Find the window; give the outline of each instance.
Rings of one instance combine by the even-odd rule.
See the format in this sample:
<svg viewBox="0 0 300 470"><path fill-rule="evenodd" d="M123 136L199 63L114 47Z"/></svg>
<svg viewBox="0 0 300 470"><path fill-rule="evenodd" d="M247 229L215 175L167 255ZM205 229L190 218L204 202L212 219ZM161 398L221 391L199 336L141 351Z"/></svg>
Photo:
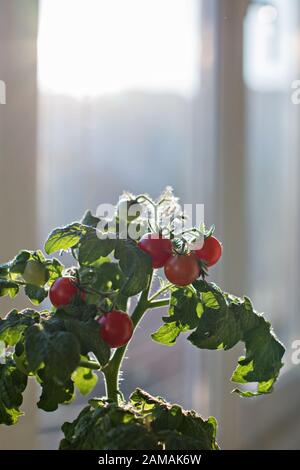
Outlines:
<svg viewBox="0 0 300 470"><path fill-rule="evenodd" d="M223 448L299 448L300 419L298 412L299 367L291 365L291 343L299 334L299 284L298 259L299 219L297 203L299 199L299 106L291 104L292 80L299 80L299 0L273 0L271 6L261 1L221 0L119 0L40 0L38 72L39 86L38 157L35 161L35 35L36 3L30 2L32 10L16 0L1 2L1 47L6 52L1 58L7 86L7 104L1 108L1 186L3 228L1 235L6 251L2 258L5 262L21 247L35 248L34 229L35 183L27 183L38 180L39 236L41 243L51 228L80 217L87 207L95 209L99 202L115 201L122 190L147 191L156 196L169 183L186 202L204 202L208 223L215 223L226 248L223 260L210 277L235 294L249 293L258 309L264 310L287 345L286 367L273 395L256 400L241 400L231 394L229 379L241 349L226 352L194 350L182 338L174 349L152 344L147 335L160 323L160 311L148 317L128 354L143 365L135 370L125 365L127 375L126 394L137 384L197 410L205 416L211 413L220 420L219 441ZM82 405L79 400L70 407L62 407L54 414L39 414L40 448L57 448L59 425L65 419L72 419ZM30 389L27 399L27 415L12 434L1 435L1 444L31 446L36 432L32 409L28 404L35 392ZM10 197L12 180L15 197Z"/></svg>
<svg viewBox="0 0 300 470"><path fill-rule="evenodd" d="M296 205L299 190L297 177L299 169L298 164L298 108L292 102L292 82L298 77L295 65L295 59L297 52L295 40L299 26L295 20L299 11L299 4L292 0L288 2L276 1L270 6L256 4L249 7L245 21L245 81L247 85L246 94L246 141L245 145L247 172L247 201L249 217L249 285L252 297L263 310L270 313L274 326L286 344L290 344L299 325L298 314L298 290L299 276L296 262L298 250L299 219ZM258 31L261 48L251 42ZM287 307L287 297L289 301L289 322L283 313ZM287 367L291 366L291 361L287 360Z"/></svg>

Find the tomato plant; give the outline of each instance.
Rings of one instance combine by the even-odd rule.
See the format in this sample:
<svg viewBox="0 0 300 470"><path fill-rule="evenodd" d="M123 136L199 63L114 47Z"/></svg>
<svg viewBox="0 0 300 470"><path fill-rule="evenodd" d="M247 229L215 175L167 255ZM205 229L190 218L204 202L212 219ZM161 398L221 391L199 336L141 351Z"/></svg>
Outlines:
<svg viewBox="0 0 300 470"><path fill-rule="evenodd" d="M154 218L135 217L131 222L141 227L141 233L147 233L135 240L116 231L99 236L97 225L105 226L106 222L86 211L81 221L54 229L44 244L47 256L66 251L74 257L74 265L66 269L56 257L47 257L40 251L23 250L10 261L0 265L0 296L15 297L22 288L35 307L20 310L12 309L0 322L0 340L4 353L0 359L0 424L11 425L16 423L22 414L20 410L23 393L29 380L36 380L42 389L36 406L47 412L55 411L61 404L69 404L78 392L84 395L91 394L100 376L105 383L106 397L91 400L75 420L62 426L64 437L60 445L60 449L105 450L141 449L192 450L217 449L216 434L216 420L212 418L204 419L194 411L187 411L137 388L126 401L120 389L120 376L123 360L132 338L146 311L150 315L154 309L164 309L161 326L150 336L154 342L174 347L179 336L184 333L191 346L198 349L228 350L240 342L244 344L245 350L244 356L239 358L231 380L244 388L235 387L236 395L247 397L271 393L280 372L284 348L274 333L269 322L255 310L248 296L240 298L222 291L217 285L206 280L206 272L202 265L211 266L220 258L222 247L210 231L205 233L206 238L202 249L193 253L189 247L189 234L193 240L202 233L197 227L178 233L173 230L177 200L168 192L154 202L148 195L131 196L144 209L153 208ZM169 215L173 209L167 228L171 239L158 235L164 232L157 214L164 211ZM154 268L164 267L165 278L153 283ZM44 304L40 310L36 307L48 298L52 304L50 309ZM142 361L135 364L136 373L143 368Z"/></svg>

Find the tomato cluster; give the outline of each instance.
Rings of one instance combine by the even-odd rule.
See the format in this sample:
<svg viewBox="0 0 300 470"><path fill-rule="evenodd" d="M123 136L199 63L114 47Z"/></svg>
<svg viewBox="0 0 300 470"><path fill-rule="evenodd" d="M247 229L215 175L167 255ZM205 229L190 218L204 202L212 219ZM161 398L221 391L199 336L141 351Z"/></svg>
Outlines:
<svg viewBox="0 0 300 470"><path fill-rule="evenodd" d="M116 310L111 311L98 318L98 322L100 325L100 336L111 348L118 348L128 343L133 333L133 324L129 315L124 312ZM84 301L86 300L86 292L79 289L76 278L72 277L60 277L52 285L49 292L49 297L53 306L57 308L71 304L77 297Z"/></svg>
<svg viewBox="0 0 300 470"><path fill-rule="evenodd" d="M188 254L173 254L172 242L161 235L156 233L146 233L141 239L138 246L151 257L153 269L164 267L165 277L173 284L180 286L185 286L192 283L199 277L201 270L199 261L207 267L213 266L220 258L222 254L222 245L215 237L211 236L205 239L201 249L193 251Z"/></svg>
<svg viewBox="0 0 300 470"><path fill-rule="evenodd" d="M186 254L174 253L171 240L166 238L159 234L155 233L147 233L141 239L138 246L151 257L153 269L164 268L166 278L173 284L179 286L186 286L192 283L201 275L201 263L208 267L213 266L220 258L222 254L222 245L215 237L211 236L205 239L202 248ZM100 327L100 337L112 348L118 348L128 343L133 333L134 327L130 316L125 312L118 310L113 310L102 315L98 320ZM76 299L81 299L81 301L86 301L86 292L78 286L77 279L71 276L58 278L50 287L49 296L51 303L57 308L71 304ZM24 279L40 285L44 283L46 278L41 266L29 262L23 274Z"/></svg>

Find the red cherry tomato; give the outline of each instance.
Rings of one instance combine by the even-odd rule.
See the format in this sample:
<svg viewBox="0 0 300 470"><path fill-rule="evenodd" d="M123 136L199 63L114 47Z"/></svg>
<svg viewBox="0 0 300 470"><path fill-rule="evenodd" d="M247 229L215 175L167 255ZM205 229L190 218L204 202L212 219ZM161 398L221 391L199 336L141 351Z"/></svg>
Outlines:
<svg viewBox="0 0 300 470"><path fill-rule="evenodd" d="M101 326L100 333L101 338L112 348L118 348L128 343L133 333L133 324L131 319L129 315L122 311L114 310L108 313L107 313L100 317L98 321Z"/></svg>
<svg viewBox="0 0 300 470"><path fill-rule="evenodd" d="M49 297L51 302L56 308L61 306L70 304L78 294L80 291L76 284L77 282L76 278L70 277L63 277L57 279L52 285L49 292ZM86 293L82 290L81 295L82 300L86 300Z"/></svg>
<svg viewBox="0 0 300 470"><path fill-rule="evenodd" d="M180 286L185 286L192 283L199 277L200 271L197 259L195 257L192 253L188 255L176 255L171 257L166 263L164 267L165 276L171 283Z"/></svg>
<svg viewBox="0 0 300 470"><path fill-rule="evenodd" d="M197 250L194 252L197 257L198 258L206 263L208 267L212 266L217 263L220 258L222 254L222 246L218 239L213 236L209 236L211 237L205 239L204 242L203 247L199 250Z"/></svg>
<svg viewBox="0 0 300 470"><path fill-rule="evenodd" d="M172 244L170 240L157 233L146 233L141 239L138 245L143 251L150 255L152 262L152 267L155 269L163 267L172 254Z"/></svg>

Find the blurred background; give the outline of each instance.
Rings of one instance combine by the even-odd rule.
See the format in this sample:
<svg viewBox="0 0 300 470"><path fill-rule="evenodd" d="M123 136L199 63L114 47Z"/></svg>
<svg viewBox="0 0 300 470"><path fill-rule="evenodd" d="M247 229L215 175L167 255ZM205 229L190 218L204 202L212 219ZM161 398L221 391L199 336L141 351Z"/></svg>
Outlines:
<svg viewBox="0 0 300 470"><path fill-rule="evenodd" d="M217 236L223 241L225 249L221 265L211 271L211 278L235 295L249 294L259 311L264 312L287 347L284 370L273 394L262 398L245 400L231 394L230 375L242 350L239 346L228 352L195 350L182 337L172 349L151 342L148 333L158 327L163 312L156 311L145 319L129 349L124 368L126 395L137 385L195 410L204 416L215 415L219 421L219 444L226 449L300 449L300 415L299 411L300 367L291 363L292 343L300 337L299 242L299 142L300 107L292 99L296 80L300 78L300 4L298 0L247 1L239 0L0 0L0 78L6 85L6 104L0 104L0 263L8 260L21 248L34 249L41 245L50 229L81 217L86 208L94 210L102 202L116 203L121 191L148 192L156 198L167 184L172 186L183 203L204 203L206 224L215 223ZM0 431L0 449L53 449L58 447L61 422L74 418L85 401L81 399L48 415L33 406L39 391L31 384L25 399L26 415L14 429L2 427ZM1 299L0 315L4 316L13 304ZM24 308L24 298L13 303ZM101 395L104 389L100 382L96 394Z"/></svg>

